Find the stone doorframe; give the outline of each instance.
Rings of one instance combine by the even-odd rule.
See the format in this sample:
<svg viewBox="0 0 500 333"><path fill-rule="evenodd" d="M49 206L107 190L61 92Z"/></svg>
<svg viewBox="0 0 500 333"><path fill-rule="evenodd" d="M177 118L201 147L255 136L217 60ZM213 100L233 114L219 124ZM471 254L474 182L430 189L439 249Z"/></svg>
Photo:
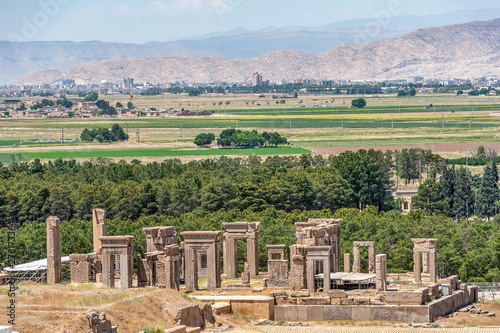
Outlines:
<svg viewBox="0 0 500 333"><path fill-rule="evenodd" d="M259 233L258 229L260 222L235 222L233 223L223 223L225 230L223 237L223 247L224 269L225 278L233 279L238 277L237 241L244 238L247 242L247 262L249 266L250 274L250 278L255 278L258 274L258 237Z"/></svg>
<svg viewBox="0 0 500 333"><path fill-rule="evenodd" d="M219 240L221 232L217 231L188 231L180 233L184 239L183 245L184 247L184 254L186 291L198 290L198 251L206 250L207 256L207 290L214 290L221 287L220 268L220 249L221 245Z"/></svg>
<svg viewBox="0 0 500 333"><path fill-rule="evenodd" d="M439 239L411 239L414 243L414 274L415 282L422 282L421 275L421 257L423 257L424 269L424 273L428 270L430 282L436 283L437 281L436 244Z"/></svg>
<svg viewBox="0 0 500 333"><path fill-rule="evenodd" d="M366 241L362 242L353 242L353 266L352 273L361 273L360 258L360 248L368 248L369 273L376 273L376 257L375 242L371 241Z"/></svg>
<svg viewBox="0 0 500 333"><path fill-rule="evenodd" d="M134 236L102 236L98 238L102 244L99 250L99 254L102 258L102 267L103 283L110 287L114 287L114 256L120 256L120 289L127 289L132 287L133 273L133 253L134 247L130 244Z"/></svg>
<svg viewBox="0 0 500 333"><path fill-rule="evenodd" d="M308 290L312 293L316 291L315 288L315 262L322 262L323 272L323 292L328 292L330 289L331 258L333 254L333 250L331 246L306 246L306 253L307 285Z"/></svg>

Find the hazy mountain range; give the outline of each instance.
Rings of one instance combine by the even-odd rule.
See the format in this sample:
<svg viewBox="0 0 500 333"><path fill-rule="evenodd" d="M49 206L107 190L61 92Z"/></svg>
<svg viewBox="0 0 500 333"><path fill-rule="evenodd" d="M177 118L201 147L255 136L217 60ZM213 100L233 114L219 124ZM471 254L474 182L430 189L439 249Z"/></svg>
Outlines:
<svg viewBox="0 0 500 333"><path fill-rule="evenodd" d="M500 17L500 10L479 10L475 11L460 11L434 16L405 16L388 19L368 19L350 20L317 27L284 27L280 28L270 27L257 31L251 31L244 28L239 28L225 32L215 32L182 40L165 42L152 42L141 44L112 43L99 41L77 42L66 41L13 43L0 40L0 84L10 83L31 72L51 68L70 69L79 64L100 61L149 57L178 56L208 56L225 57L233 59L249 59L261 56L267 53L284 49L314 54L326 53L338 46L346 44L364 44L390 38L398 37L419 28L467 22L473 20L482 20Z"/></svg>
<svg viewBox="0 0 500 333"><path fill-rule="evenodd" d="M138 82L163 83L181 81L195 83L227 82L231 83L249 81L252 73L256 71L271 81L302 79L341 79L362 80L369 79L388 80L420 76L436 78L469 78L487 76L499 77L500 73L500 18L489 21L479 21L463 24L421 29L398 38L382 40L364 45L341 45L326 53L312 54L289 50L274 51L252 59L233 59L221 57L165 57L113 60L80 64L71 70L55 69L43 70L24 76L18 83L27 84L52 83L65 78L75 79L79 84L107 82L119 82L125 77L132 77Z"/></svg>

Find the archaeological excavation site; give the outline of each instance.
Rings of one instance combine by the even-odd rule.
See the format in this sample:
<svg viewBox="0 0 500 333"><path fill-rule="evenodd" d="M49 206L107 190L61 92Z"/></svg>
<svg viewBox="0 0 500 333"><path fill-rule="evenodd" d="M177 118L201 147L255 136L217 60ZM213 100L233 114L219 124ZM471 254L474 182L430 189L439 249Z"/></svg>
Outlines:
<svg viewBox="0 0 500 333"><path fill-rule="evenodd" d="M123 292L127 299L121 303L121 312L97 306L93 309L83 307L63 316L72 318L76 324L74 332L102 333L131 331L120 328L130 314L144 311L146 317L151 312L163 332L235 331L254 332L259 330L244 330L244 325L272 325L293 327L339 321L382 322L431 325L438 319L465 309L473 311L479 297L478 288L461 283L459 276L437 276L436 245L439 239L413 239L413 272L387 273L387 254L376 252L377 244L372 241L354 242L352 251L341 251L342 219L313 219L295 223L295 244L289 247L279 244L265 244L268 253L267 272L259 271L259 222L245 222L223 223L224 231L187 231L178 233L175 226L161 226L141 229L146 237L147 251L144 256L134 252L131 235L107 236L105 211L96 208L93 212L93 239L94 253L69 255L69 261L61 256L60 220L56 217L47 218L47 251L46 286L39 282L40 288L58 287L55 298L66 298L65 290L81 293L99 291L88 297L116 297L112 292ZM238 261L238 242L246 243L246 260L242 266ZM231 318L239 318L241 327L228 323ZM66 265L69 281L62 281ZM62 325L62 332L73 332L69 327ZM491 317L495 314L482 311L484 316ZM156 332L160 330L144 330L141 332ZM161 299L153 301L153 295Z"/></svg>

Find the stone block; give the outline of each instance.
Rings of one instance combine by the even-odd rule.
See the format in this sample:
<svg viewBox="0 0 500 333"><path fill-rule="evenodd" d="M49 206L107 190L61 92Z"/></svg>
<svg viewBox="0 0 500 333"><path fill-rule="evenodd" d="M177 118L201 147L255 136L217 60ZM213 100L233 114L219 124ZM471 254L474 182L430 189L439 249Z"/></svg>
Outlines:
<svg viewBox="0 0 500 333"><path fill-rule="evenodd" d="M350 320L352 316L352 307L344 306L325 306L324 308L324 312L323 316L324 320Z"/></svg>
<svg viewBox="0 0 500 333"><path fill-rule="evenodd" d="M334 289L336 290L332 290L328 291L328 296L331 298L347 298L348 296L348 295L345 290L339 289Z"/></svg>
<svg viewBox="0 0 500 333"><path fill-rule="evenodd" d="M383 295L385 294L385 298L388 304L407 305L421 305L425 303L428 299L429 292L427 288L422 288L422 289L411 291L386 291Z"/></svg>
<svg viewBox="0 0 500 333"><path fill-rule="evenodd" d="M357 297L355 298L354 299L354 305L369 305L370 303L370 298L366 297Z"/></svg>
<svg viewBox="0 0 500 333"><path fill-rule="evenodd" d="M354 298L344 298L341 300L341 304L344 305L354 305Z"/></svg>
<svg viewBox="0 0 500 333"><path fill-rule="evenodd" d="M303 297L301 298L297 298L297 305L329 305L330 303L330 298L328 297Z"/></svg>
<svg viewBox="0 0 500 333"><path fill-rule="evenodd" d="M314 306L308 306L307 309L307 317L309 321L321 321L325 319L323 317L324 313L324 308L325 307L316 305Z"/></svg>
<svg viewBox="0 0 500 333"><path fill-rule="evenodd" d="M367 321L372 320L372 309L371 307L361 306L356 306L352 307L352 320Z"/></svg>
<svg viewBox="0 0 500 333"><path fill-rule="evenodd" d="M308 290L302 290L298 291L295 291L291 292L290 297L309 297L310 295L310 291Z"/></svg>
<svg viewBox="0 0 500 333"><path fill-rule="evenodd" d="M188 327L190 328L186 328L186 333L199 333L201 332L201 328L199 327Z"/></svg>
<svg viewBox="0 0 500 333"><path fill-rule="evenodd" d="M167 329L163 332L166 333L187 333L186 326L182 325L184 326L178 326L173 328Z"/></svg>
<svg viewBox="0 0 500 333"><path fill-rule="evenodd" d="M342 298L331 298L330 300L330 304L335 305L341 305L342 303Z"/></svg>
<svg viewBox="0 0 500 333"><path fill-rule="evenodd" d="M440 288L439 284L432 284L426 287L429 291L429 295L432 299L436 299L440 297L441 295Z"/></svg>
<svg viewBox="0 0 500 333"><path fill-rule="evenodd" d="M218 315L223 314L227 314L231 312L231 308L230 303L226 302L217 302L212 305L213 313Z"/></svg>

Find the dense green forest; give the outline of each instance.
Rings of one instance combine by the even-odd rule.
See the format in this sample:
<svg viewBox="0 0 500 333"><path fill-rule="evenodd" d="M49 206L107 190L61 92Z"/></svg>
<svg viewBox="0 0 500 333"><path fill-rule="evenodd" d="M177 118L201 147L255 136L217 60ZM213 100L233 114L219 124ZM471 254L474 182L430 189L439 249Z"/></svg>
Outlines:
<svg viewBox="0 0 500 333"><path fill-rule="evenodd" d="M133 243L137 252L143 254L146 244L142 226L175 225L180 232L188 230L222 230L222 222L249 221L260 221L259 266L265 270L267 263L266 244L283 244L290 245L294 243L294 223L316 217L343 217L342 252L352 251L352 241L375 240L378 253L387 253L389 272L403 272L412 270L412 237L438 237L438 267L440 276L460 273L464 281L476 278L492 281L500 278L500 218L468 220L452 212L467 210L468 202L463 202L465 191L475 192L475 185L467 171L446 166L440 157L422 151L416 153L418 164L411 157L415 154L360 150L356 153L348 152L327 158L308 155L297 157L270 157L264 160L254 155L245 159L224 157L182 164L179 160L166 160L160 163L142 164L138 161L127 162L114 162L104 159L81 163L59 160L43 164L37 161L0 166L0 242L7 244L7 225L16 224L19 228L15 240L15 258L18 263L45 258L45 219L52 214L61 218L63 255L92 252L92 232L91 213L93 208L104 208L107 213L107 235L135 235ZM407 182L416 178L430 179L422 183L419 196L431 188L437 201L450 196L448 207L456 200L455 206L442 211L429 209L440 205L426 206L405 216L399 210L399 203L393 200L390 191L395 185L390 178L396 171ZM486 187L496 176L489 168L488 176L478 182L481 192L492 196L491 187ZM438 171L448 173L439 184L440 188L431 182ZM465 185L456 181L457 177L469 177ZM1 257L6 259L8 247L1 247ZM484 211L492 209L484 197ZM244 247L241 243L240 260L244 260ZM498 186L492 198L497 201ZM450 195L443 191L454 191Z"/></svg>

